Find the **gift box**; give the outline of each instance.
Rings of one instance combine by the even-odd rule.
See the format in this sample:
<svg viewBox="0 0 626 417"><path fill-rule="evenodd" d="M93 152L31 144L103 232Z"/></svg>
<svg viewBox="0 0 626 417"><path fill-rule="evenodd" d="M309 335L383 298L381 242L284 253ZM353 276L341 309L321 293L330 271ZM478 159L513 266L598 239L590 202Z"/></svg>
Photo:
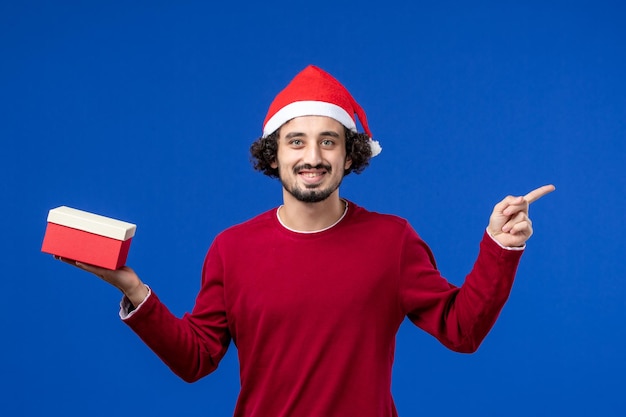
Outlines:
<svg viewBox="0 0 626 417"><path fill-rule="evenodd" d="M64 206L57 208L50 210L47 219L47 225L41 250L43 252L113 270L125 265L131 243L137 225Z"/></svg>

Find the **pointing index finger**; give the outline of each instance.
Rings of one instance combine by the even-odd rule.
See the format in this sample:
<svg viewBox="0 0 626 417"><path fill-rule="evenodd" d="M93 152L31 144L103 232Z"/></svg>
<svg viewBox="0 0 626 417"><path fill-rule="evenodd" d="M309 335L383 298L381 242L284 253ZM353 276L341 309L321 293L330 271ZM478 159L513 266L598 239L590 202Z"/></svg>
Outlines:
<svg viewBox="0 0 626 417"><path fill-rule="evenodd" d="M530 204L534 202L540 198L554 191L555 190L555 186L551 184L550 185L546 185L538 188L530 192L524 196L524 199Z"/></svg>

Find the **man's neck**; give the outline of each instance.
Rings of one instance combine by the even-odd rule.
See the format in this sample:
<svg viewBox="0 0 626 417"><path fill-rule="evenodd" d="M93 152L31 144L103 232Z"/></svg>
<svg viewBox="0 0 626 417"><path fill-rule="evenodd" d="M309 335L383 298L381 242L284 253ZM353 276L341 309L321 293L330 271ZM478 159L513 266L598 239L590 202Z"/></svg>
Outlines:
<svg viewBox="0 0 626 417"><path fill-rule="evenodd" d="M323 201L315 203L307 203L299 201L283 189L284 204L279 211L279 216L281 221L287 228L302 232L311 232L325 229L336 223L343 215L346 208L345 201L339 198L339 194L337 190Z"/></svg>

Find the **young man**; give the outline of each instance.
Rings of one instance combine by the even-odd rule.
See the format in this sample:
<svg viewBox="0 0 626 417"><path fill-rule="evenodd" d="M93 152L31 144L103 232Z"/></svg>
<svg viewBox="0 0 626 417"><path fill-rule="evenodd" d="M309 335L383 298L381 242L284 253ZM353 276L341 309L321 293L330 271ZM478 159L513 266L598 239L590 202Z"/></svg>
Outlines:
<svg viewBox="0 0 626 417"><path fill-rule="evenodd" d="M282 181L283 205L218 234L207 254L202 273L202 285L192 312L175 318L129 267L111 271L67 260L117 286L124 294L120 316L180 378L192 382L214 371L232 340L239 350L241 389L234 416L397 416L390 390L395 335L405 316L449 348L461 352L474 352L494 323L509 294L524 244L533 232L527 215L529 203L554 189L551 185L542 187L523 197L508 197L495 206L481 244L477 261L461 287L454 286L441 277L429 248L403 218L370 212L340 197L338 189L345 174L362 171L381 148L372 139L363 110L339 82L319 68L310 66L297 75L272 103L265 121L263 136L250 147L257 169ZM356 133L356 113L366 133Z"/></svg>

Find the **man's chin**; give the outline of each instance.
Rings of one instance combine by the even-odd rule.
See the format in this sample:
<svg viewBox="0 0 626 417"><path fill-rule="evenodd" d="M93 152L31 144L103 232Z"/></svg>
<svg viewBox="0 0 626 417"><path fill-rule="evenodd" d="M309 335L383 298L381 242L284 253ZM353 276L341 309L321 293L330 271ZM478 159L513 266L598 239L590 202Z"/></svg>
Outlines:
<svg viewBox="0 0 626 417"><path fill-rule="evenodd" d="M296 196L297 199L302 202L309 203L317 203L321 202L325 200L329 197L329 195L323 194L310 194L306 195Z"/></svg>
<svg viewBox="0 0 626 417"><path fill-rule="evenodd" d="M332 193L332 191L324 190L312 190L308 189L306 190L293 190L289 191L291 195L299 201L307 203L316 203L321 202L327 199Z"/></svg>

